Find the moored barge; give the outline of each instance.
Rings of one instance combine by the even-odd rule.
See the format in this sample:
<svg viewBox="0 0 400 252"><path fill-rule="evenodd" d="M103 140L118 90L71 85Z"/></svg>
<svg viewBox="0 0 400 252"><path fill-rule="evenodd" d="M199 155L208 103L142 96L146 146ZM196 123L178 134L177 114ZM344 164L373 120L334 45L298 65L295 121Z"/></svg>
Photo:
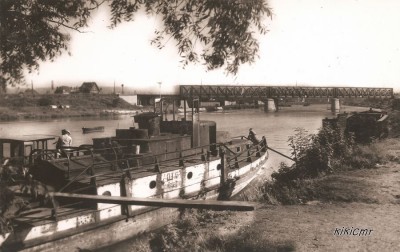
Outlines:
<svg viewBox="0 0 400 252"><path fill-rule="evenodd" d="M336 118L325 118L323 121L323 127L327 127L336 128L340 130L344 133L353 135L355 141L359 143L365 143L370 142L374 139L386 138L389 134L388 119L389 118L387 112L376 109L371 109L364 111L360 112L346 113L342 113L338 114Z"/></svg>
<svg viewBox="0 0 400 252"><path fill-rule="evenodd" d="M26 139L0 139L1 146L7 145L9 156L29 168L30 175L53 195L50 199L38 197L34 200L30 200L30 208L20 212L12 220L13 230L0 238L1 248L7 251L69 251L73 249L94 249L125 240L147 231L153 230L178 219L180 212L178 208L162 207L145 202L131 205L122 201L116 204L100 200L106 197L114 199L146 199L167 202L202 199L214 199L225 200L237 194L253 180L260 172L268 158L267 145L265 137L256 145L243 136L224 143L216 143L216 122L204 121L162 121L159 116L151 112L135 116L139 128L117 129L115 137L93 138L93 144L57 150L47 148L48 138ZM24 197L24 192L15 190Z"/></svg>

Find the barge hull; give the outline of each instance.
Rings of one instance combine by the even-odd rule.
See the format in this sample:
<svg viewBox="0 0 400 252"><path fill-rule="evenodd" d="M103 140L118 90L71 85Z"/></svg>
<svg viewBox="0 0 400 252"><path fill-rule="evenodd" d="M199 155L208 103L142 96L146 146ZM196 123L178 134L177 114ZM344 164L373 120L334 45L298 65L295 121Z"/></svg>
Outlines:
<svg viewBox="0 0 400 252"><path fill-rule="evenodd" d="M71 249L94 249L108 246L134 237L141 234L154 230L178 220L183 209L165 207L161 208L149 207L139 214L129 217L122 215L118 216L96 223L83 226L78 229L72 229L61 232L57 232L52 235L19 243L12 242L8 245L6 240L3 249L14 251L24 251L28 252L45 251L53 251L56 249L59 251L71 251ZM228 176L230 180L234 182L229 198L235 196L253 181L259 174L268 159L268 152L265 152L259 159L239 169L232 169ZM204 199L217 199L220 195L220 189L216 188L208 191L201 197ZM243 169L250 169L250 172L246 172L241 176L239 175ZM73 248L70 247L73 243Z"/></svg>

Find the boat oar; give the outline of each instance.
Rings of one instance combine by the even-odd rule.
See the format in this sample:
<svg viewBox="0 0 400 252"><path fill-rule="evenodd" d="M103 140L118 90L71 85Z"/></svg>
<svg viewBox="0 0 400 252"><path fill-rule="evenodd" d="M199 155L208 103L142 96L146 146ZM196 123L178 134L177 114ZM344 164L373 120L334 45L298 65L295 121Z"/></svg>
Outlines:
<svg viewBox="0 0 400 252"><path fill-rule="evenodd" d="M107 203L111 204L132 205L137 205L159 207L186 208L207 209L220 211L224 210L243 211L253 211L256 207L254 203L245 202L241 201L228 201L206 200L196 200L174 199L145 198L133 198L129 197L109 196L96 195L78 194L66 193L54 192L50 192L49 195L56 198L65 198L82 200L86 202Z"/></svg>

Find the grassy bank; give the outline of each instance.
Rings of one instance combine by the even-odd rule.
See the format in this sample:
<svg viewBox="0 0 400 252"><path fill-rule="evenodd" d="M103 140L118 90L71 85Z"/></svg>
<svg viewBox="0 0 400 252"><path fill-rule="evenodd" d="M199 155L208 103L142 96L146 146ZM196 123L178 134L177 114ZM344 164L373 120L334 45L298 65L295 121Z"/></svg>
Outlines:
<svg viewBox="0 0 400 252"><path fill-rule="evenodd" d="M307 135L301 130L294 136L289 138L289 145L292 149L292 153L297 157L297 162L291 166L282 164L278 171L272 174L272 180L267 181L258 187L254 192L258 197L259 200L268 204L300 204L316 200L324 202L337 201L352 202L358 200L354 194L353 185L340 176L345 172L352 172L365 169L376 169L390 162L399 162L400 144L399 140L395 138L390 138L382 140L375 140L368 144L356 144L353 140L351 136L346 136L337 130L333 130L329 129L321 129L317 135ZM392 130L397 130L397 125L392 125Z"/></svg>
<svg viewBox="0 0 400 252"><path fill-rule="evenodd" d="M163 251L294 251L294 246L289 242L272 242L261 239L255 239L255 234L248 229L254 220L254 213L225 211L217 212L209 210L186 210L178 221L168 225L153 233L143 235L132 241L127 245L126 243L113 245L111 250L122 251L132 251L145 252L152 251L156 252ZM95 251L100 252L110 251L111 248L106 247Z"/></svg>
<svg viewBox="0 0 400 252"><path fill-rule="evenodd" d="M140 110L141 108L132 105L115 95L89 94L71 94L69 95L41 95L31 96L9 95L3 95L0 99L0 120L36 119L71 117L106 116L111 114L103 111L106 110ZM52 108L52 105L58 107L60 108Z"/></svg>
<svg viewBox="0 0 400 252"><path fill-rule="evenodd" d="M260 201L269 204L281 204L286 205L307 204L308 202L317 201L326 203L335 202L349 202L380 203L371 196L370 185L358 177L364 173L375 172L385 165L391 162L399 162L398 154L400 154L400 141L393 139L389 139L372 145L359 147L355 150L351 159L342 164L338 163L335 171L327 176L319 176L312 178L294 179L288 180L281 178L275 179L271 181L267 181L258 187L255 191ZM278 176L282 174L275 174L275 178Z"/></svg>

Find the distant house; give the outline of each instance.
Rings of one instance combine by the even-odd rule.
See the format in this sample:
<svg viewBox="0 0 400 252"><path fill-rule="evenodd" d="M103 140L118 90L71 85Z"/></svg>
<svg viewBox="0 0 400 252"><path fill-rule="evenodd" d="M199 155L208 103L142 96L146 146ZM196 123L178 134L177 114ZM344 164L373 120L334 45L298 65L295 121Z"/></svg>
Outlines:
<svg viewBox="0 0 400 252"><path fill-rule="evenodd" d="M65 86L59 86L59 88L58 86L54 92L56 94L70 94L72 89L71 87Z"/></svg>
<svg viewBox="0 0 400 252"><path fill-rule="evenodd" d="M100 89L96 83L97 82L85 82L80 86L79 91L82 93L87 93L98 94L100 91Z"/></svg>

